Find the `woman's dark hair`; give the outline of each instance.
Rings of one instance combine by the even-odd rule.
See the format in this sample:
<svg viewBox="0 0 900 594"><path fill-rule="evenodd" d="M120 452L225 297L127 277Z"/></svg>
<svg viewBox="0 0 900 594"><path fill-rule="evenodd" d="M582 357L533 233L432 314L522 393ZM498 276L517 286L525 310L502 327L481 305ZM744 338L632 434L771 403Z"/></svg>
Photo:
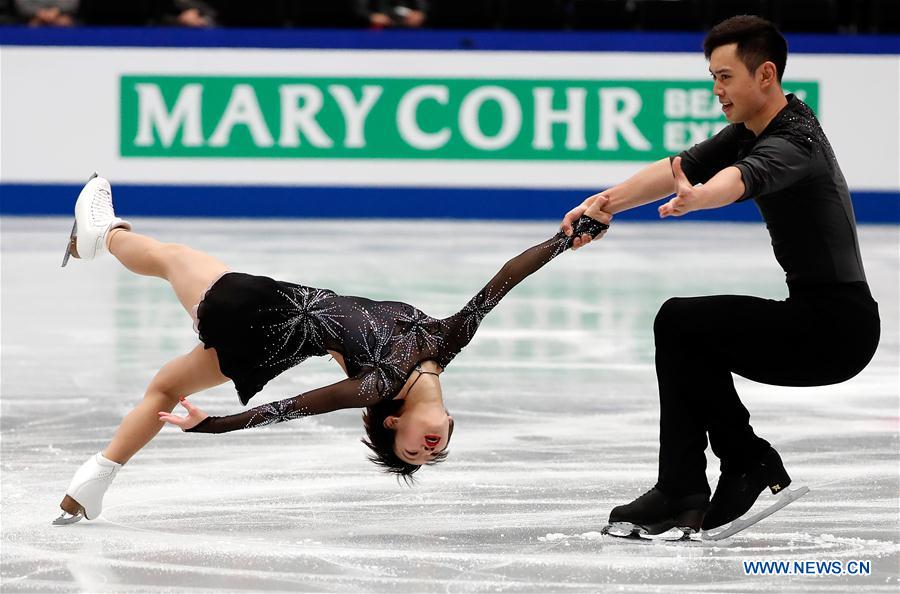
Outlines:
<svg viewBox="0 0 900 594"><path fill-rule="evenodd" d="M788 49L786 40L772 22L754 15L739 15L727 19L714 26L707 34L703 43L704 54L708 60L715 49L721 46L736 43L738 57L752 74L765 62L770 60L776 67L778 81L781 82L786 65Z"/></svg>
<svg viewBox="0 0 900 594"><path fill-rule="evenodd" d="M374 453L369 455L369 460L383 468L386 473L397 475L398 481L402 478L410 487L414 482L413 474L420 469L420 465L411 464L398 457L394 451L395 431L384 426L385 419L389 416L401 416L405 401L401 399L390 399L366 408L363 417L363 422L368 438L360 440ZM436 454L426 465L434 465L446 459L448 452L446 449ZM454 424L451 418L449 427L448 442L452 435Z"/></svg>

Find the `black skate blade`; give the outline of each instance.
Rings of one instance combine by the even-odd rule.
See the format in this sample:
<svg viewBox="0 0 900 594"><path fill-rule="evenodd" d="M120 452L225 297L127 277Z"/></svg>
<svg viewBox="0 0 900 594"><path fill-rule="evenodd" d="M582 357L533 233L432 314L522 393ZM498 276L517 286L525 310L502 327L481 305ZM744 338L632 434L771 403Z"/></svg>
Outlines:
<svg viewBox="0 0 900 594"><path fill-rule="evenodd" d="M803 486L796 489L783 489L777 500L768 507L757 513L746 517L737 519L732 522L721 529L716 529L709 531L703 531L702 535L702 539L708 541L719 541L730 537L755 524L785 507L808 493L810 490L807 486Z"/></svg>
<svg viewBox="0 0 900 594"><path fill-rule="evenodd" d="M73 222L73 225L62 262L61 267L65 267L67 264L71 255L71 249L77 233L77 222Z"/></svg>

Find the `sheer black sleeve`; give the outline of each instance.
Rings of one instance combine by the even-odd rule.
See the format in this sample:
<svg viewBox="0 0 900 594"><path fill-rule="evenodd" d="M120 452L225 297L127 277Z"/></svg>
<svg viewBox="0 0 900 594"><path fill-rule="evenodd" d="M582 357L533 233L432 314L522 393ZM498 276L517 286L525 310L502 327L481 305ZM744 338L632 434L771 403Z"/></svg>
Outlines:
<svg viewBox="0 0 900 594"><path fill-rule="evenodd" d="M377 402L380 397L375 382L366 381L367 373L355 378L351 378L293 397L255 407L239 413L222 417L210 416L194 427L185 432L210 433L223 433L241 429L264 426L304 417L326 413L341 409L366 407Z"/></svg>
<svg viewBox="0 0 900 594"><path fill-rule="evenodd" d="M594 237L606 230L608 226L583 215L575 224L572 236L568 237L562 232L539 244L530 248L507 262L488 284L471 299L463 309L456 314L444 320L447 329L445 335L444 348L438 362L443 368L470 342L482 320L512 288L551 260L571 247L574 238L586 233Z"/></svg>

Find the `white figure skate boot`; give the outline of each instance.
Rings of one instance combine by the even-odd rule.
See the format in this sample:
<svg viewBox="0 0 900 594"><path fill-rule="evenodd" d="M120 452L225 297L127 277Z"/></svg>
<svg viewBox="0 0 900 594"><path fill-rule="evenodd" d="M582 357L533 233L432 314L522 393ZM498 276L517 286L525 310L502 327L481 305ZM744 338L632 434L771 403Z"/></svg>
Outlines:
<svg viewBox="0 0 900 594"><path fill-rule="evenodd" d="M61 266L66 266L70 255L84 260L91 260L107 251L106 238L111 230L117 228L132 229L129 222L115 216L112 201L111 189L108 181L94 173L80 193L75 206L75 220Z"/></svg>
<svg viewBox="0 0 900 594"><path fill-rule="evenodd" d="M66 495L60 505L63 512L58 518L53 521L53 525L64 525L74 523L83 518L91 520L95 519L101 514L103 496L122 465L107 459L101 453L97 453L84 463L76 472L67 490Z"/></svg>

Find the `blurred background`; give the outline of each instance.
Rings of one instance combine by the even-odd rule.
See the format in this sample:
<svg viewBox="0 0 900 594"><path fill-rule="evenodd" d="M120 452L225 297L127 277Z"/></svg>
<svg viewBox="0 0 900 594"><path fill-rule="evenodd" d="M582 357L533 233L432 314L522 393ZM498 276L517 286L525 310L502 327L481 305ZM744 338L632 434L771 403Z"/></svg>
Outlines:
<svg viewBox="0 0 900 594"><path fill-rule="evenodd" d="M900 4L894 0L477 0L332 0L324 1L259 0L252 2L237 0L8 0L1 0L0 11L4 22L43 26L111 25L211 27L263 27L418 28L455 29L692 31L706 28L733 14L757 14L773 20L785 31L854 34L900 32Z"/></svg>

